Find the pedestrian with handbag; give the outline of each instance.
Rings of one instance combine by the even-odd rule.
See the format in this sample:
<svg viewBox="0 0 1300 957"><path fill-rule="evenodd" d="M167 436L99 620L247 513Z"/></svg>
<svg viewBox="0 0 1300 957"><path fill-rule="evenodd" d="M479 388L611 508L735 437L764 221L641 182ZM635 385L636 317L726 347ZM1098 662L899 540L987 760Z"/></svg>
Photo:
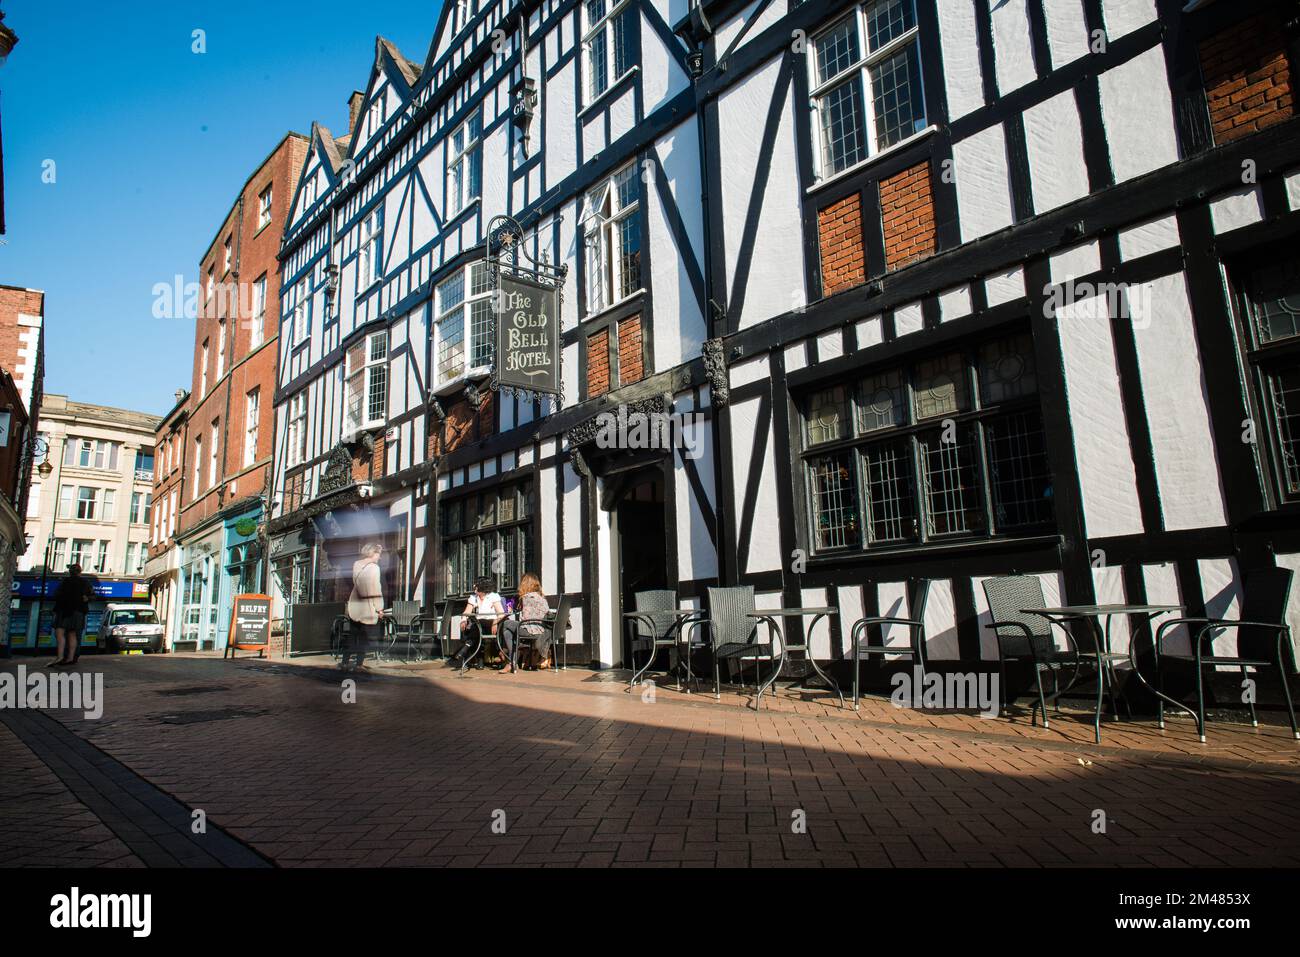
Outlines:
<svg viewBox="0 0 1300 957"><path fill-rule="evenodd" d="M339 667L346 671L366 671L364 660L367 647L380 637L382 612L384 605L379 561L382 554L382 546L372 542L362 546L361 556L353 567L353 587L345 609L350 624L349 639L344 646ZM350 658L355 660L350 665Z"/></svg>

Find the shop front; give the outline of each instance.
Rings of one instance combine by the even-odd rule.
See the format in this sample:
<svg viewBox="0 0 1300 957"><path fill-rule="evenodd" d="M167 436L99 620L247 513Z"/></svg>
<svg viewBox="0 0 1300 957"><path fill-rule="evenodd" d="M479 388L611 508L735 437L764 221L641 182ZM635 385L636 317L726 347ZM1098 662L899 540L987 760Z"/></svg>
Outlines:
<svg viewBox="0 0 1300 957"><path fill-rule="evenodd" d="M179 650L216 650L224 645L224 629L221 619L221 610L224 603L228 603L228 590L223 587L224 576L221 571L224 530L220 525L199 539L184 542L180 581L179 632L175 646Z"/></svg>
<svg viewBox="0 0 1300 957"><path fill-rule="evenodd" d="M8 637L12 651L38 653L53 649L55 645L53 630L53 597L64 576L50 576L45 580L42 594L42 577L18 574L12 583ZM149 601L149 587L147 582L127 579L100 579L87 575L96 597L91 601L81 642L83 650L99 647L99 630L106 606L111 602Z"/></svg>

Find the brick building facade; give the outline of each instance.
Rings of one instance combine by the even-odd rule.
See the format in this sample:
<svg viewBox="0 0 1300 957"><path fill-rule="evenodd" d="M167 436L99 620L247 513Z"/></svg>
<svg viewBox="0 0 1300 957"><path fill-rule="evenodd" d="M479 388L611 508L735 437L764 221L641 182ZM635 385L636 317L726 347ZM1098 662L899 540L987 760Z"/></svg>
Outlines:
<svg viewBox="0 0 1300 957"><path fill-rule="evenodd" d="M42 397L44 370L44 295L42 291L0 284L0 411L8 413L8 420L0 446L0 590L9 593L18 560L25 552L29 535L26 522L33 465L43 461L44 447L33 441L39 428L38 411ZM8 648L10 609L7 601L0 610L0 645Z"/></svg>

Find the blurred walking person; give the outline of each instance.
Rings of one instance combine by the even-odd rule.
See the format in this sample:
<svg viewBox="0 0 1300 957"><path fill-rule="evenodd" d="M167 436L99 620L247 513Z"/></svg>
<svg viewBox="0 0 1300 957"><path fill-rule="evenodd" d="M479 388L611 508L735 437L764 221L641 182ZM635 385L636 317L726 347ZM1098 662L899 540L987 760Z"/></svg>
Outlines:
<svg viewBox="0 0 1300 957"><path fill-rule="evenodd" d="M340 665L340 669L366 671L364 664L366 650L370 643L379 639L381 630L381 616L384 605L379 562L383 547L373 542L362 546L361 556L353 567L353 587L346 608L346 613L350 623L349 638L343 649ZM349 658L356 660L350 665Z"/></svg>

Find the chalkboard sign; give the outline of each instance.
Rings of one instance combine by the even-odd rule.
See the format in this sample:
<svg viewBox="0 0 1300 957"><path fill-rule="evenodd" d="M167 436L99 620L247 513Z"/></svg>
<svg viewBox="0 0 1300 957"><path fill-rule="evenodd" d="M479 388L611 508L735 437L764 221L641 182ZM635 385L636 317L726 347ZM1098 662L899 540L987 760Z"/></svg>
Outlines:
<svg viewBox="0 0 1300 957"><path fill-rule="evenodd" d="M241 594L234 597L231 622L226 653L233 657L235 650L259 650L259 657L265 655L269 647L271 614L271 596L256 594Z"/></svg>
<svg viewBox="0 0 1300 957"><path fill-rule="evenodd" d="M496 345L495 379L499 385L527 390L537 393L559 394L561 388L559 341L559 294L557 288L511 276L501 275L495 299Z"/></svg>

